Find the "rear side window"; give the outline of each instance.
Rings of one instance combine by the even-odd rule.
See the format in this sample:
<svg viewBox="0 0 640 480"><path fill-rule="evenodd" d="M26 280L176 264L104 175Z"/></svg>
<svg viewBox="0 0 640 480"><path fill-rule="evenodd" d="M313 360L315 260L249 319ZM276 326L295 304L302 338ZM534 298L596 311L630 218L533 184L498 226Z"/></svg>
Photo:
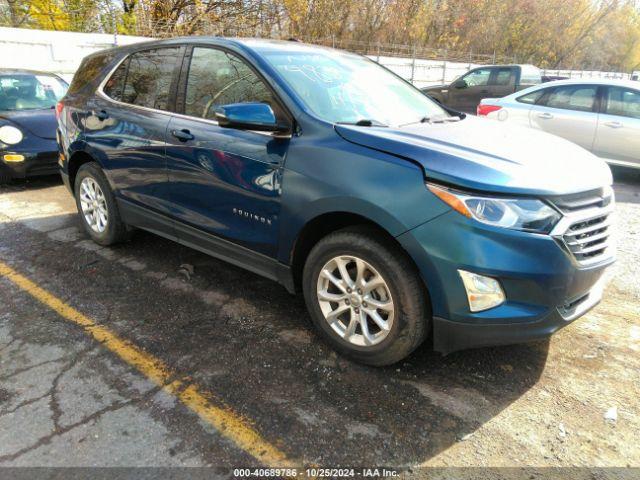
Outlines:
<svg viewBox="0 0 640 480"><path fill-rule="evenodd" d="M617 87L609 87L607 92L605 104L605 112L606 114L640 119L640 91Z"/></svg>
<svg viewBox="0 0 640 480"><path fill-rule="evenodd" d="M203 47L194 47L186 85L185 114L192 116L211 119L215 118L214 111L216 106L237 103L253 102L268 103L277 113L277 107L271 92L262 79L241 59L235 55L221 50Z"/></svg>
<svg viewBox="0 0 640 480"><path fill-rule="evenodd" d="M121 63L104 85L103 90L104 93L111 98L118 101L122 101L123 90L129 61L128 59Z"/></svg>
<svg viewBox="0 0 640 480"><path fill-rule="evenodd" d="M103 92L111 98L129 104L160 110L169 110L170 92L176 66L181 57L181 47L169 47L138 52L133 54L119 66L106 83Z"/></svg>
<svg viewBox="0 0 640 480"><path fill-rule="evenodd" d="M68 94L71 95L75 94L88 85L92 84L94 80L98 77L107 64L111 59L111 57L107 55L100 55L84 59L74 76L68 90Z"/></svg>
<svg viewBox="0 0 640 480"><path fill-rule="evenodd" d="M571 110L588 112L592 111L596 96L597 87L589 85L572 85L570 86L564 86L555 88L553 92L549 96L546 103L546 107Z"/></svg>
<svg viewBox="0 0 640 480"><path fill-rule="evenodd" d="M499 86L509 86L512 82L512 76L513 70L510 68L501 68L497 70L493 84Z"/></svg>

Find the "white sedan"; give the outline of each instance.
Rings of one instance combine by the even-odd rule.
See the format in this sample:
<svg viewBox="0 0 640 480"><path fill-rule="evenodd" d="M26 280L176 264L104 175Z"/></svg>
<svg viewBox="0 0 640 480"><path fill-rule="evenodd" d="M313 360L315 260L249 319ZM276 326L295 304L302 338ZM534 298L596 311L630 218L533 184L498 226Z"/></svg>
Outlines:
<svg viewBox="0 0 640 480"><path fill-rule="evenodd" d="M562 80L545 83L523 90L502 98L491 98L483 99L477 109L477 114L484 117L534 128L563 137L583 147L613 165L640 168L640 83L632 81L594 79L592 80Z"/></svg>

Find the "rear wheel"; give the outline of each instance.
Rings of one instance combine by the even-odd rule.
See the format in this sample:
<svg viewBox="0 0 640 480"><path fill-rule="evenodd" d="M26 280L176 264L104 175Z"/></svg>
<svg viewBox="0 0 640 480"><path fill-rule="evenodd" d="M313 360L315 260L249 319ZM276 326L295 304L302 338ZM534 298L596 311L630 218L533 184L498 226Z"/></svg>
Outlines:
<svg viewBox="0 0 640 480"><path fill-rule="evenodd" d="M416 268L403 252L390 241L384 239L372 229L360 227L338 231L322 239L311 251L304 268L303 285L306 304L315 325L322 335L335 349L359 362L374 365L388 365L403 359L424 340L430 319L430 314L424 290Z"/></svg>
<svg viewBox="0 0 640 480"><path fill-rule="evenodd" d="M129 235L128 229L121 219L114 196L105 175L97 163L91 162L82 165L78 171L75 181L75 197L80 218L86 231L96 243L106 246L114 244L128 239Z"/></svg>

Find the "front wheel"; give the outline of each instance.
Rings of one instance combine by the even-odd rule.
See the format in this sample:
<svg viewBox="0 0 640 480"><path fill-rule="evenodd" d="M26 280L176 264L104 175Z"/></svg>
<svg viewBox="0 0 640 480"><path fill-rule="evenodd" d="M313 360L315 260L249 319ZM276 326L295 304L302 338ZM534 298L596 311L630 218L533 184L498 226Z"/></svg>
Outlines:
<svg viewBox="0 0 640 480"><path fill-rule="evenodd" d="M400 248L371 229L359 227L338 231L322 239L311 251L304 267L303 286L306 304L315 325L327 342L339 352L359 362L372 365L388 365L400 361L421 344L427 334L430 317L430 312L423 286L415 266Z"/></svg>
<svg viewBox="0 0 640 480"><path fill-rule="evenodd" d="M122 222L115 199L105 175L97 163L89 162L81 166L77 174L74 187L76 203L81 220L85 230L96 243L105 246L111 245L128 239L129 233L126 225Z"/></svg>

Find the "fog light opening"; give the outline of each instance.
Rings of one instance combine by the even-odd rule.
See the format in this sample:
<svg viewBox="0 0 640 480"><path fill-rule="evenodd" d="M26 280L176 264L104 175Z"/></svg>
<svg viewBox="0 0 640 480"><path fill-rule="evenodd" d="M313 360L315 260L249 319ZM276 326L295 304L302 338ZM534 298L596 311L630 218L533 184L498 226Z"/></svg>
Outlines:
<svg viewBox="0 0 640 480"><path fill-rule="evenodd" d="M15 154L4 154L3 158L5 162L21 162L25 160L25 158L23 155Z"/></svg>
<svg viewBox="0 0 640 480"><path fill-rule="evenodd" d="M487 310L495 307L503 303L506 298L504 292L501 287L499 281L493 278L477 274L462 270L458 270L466 291L469 305L471 312L477 312Z"/></svg>

